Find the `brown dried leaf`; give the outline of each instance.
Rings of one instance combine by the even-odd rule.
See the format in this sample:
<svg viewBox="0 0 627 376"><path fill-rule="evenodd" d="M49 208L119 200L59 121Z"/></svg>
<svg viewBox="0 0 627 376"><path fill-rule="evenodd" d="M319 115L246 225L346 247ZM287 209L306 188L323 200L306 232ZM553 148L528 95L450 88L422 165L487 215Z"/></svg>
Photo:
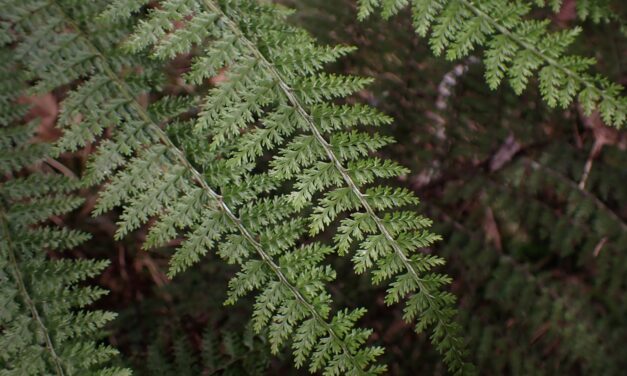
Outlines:
<svg viewBox="0 0 627 376"><path fill-rule="evenodd" d="M61 136L61 131L55 127L56 120L59 112L59 106L56 98L51 92L40 96L23 97L18 100L19 103L24 103L28 104L32 107L25 118L26 122L40 117L41 122L37 132L37 139L41 141L53 141L57 139Z"/></svg>

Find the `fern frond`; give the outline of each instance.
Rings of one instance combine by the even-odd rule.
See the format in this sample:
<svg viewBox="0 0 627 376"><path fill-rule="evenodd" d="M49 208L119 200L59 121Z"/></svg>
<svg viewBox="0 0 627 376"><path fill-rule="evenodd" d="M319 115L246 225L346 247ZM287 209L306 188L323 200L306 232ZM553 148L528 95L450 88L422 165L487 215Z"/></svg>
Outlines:
<svg viewBox="0 0 627 376"><path fill-rule="evenodd" d="M17 62L3 53L7 59L2 61L0 94L8 106L0 109L0 143L8 158L2 169L4 177L0 182L0 299L2 306L0 317L0 373L4 375L33 375L52 374L60 376L78 374L109 375L130 375L129 370L107 366L108 360L117 353L113 348L98 343L102 328L116 316L112 312L82 309L107 292L101 289L80 287L80 283L99 274L107 266L108 262L91 260L50 260L47 255L46 250L62 251L80 244L89 238L87 234L62 228L47 227L40 224L51 216L63 214L75 208L83 200L67 194L79 185L76 181L50 173L36 172L26 175L25 168L48 157L50 149L47 145L33 142L34 124L16 125L16 111L6 110L9 106L22 107L15 102L18 97L25 94L24 75L15 70Z"/></svg>
<svg viewBox="0 0 627 376"><path fill-rule="evenodd" d="M210 136L211 150L224 150L225 165L242 170L264 169L264 155L272 154L269 175L293 190L286 199L299 213L306 208L314 210L309 219L309 234L314 236L327 229L344 215L337 237L337 247L343 254L354 246L358 249L354 258L356 272L372 271L376 281L393 280L386 301L390 304L407 298L406 320L417 321L416 330L434 326L432 339L452 371L469 371L471 367L464 362L464 345L458 325L454 321L454 296L441 290L450 278L428 272L443 261L438 258L426 258L415 249L427 247L440 238L426 230L430 222L417 218L401 207L418 203L409 191L372 184L378 179L396 177L407 170L389 161L371 157L371 153L391 142L390 138L352 131L355 124L377 125L390 123L390 119L367 107L330 104L329 100L359 92L371 80L347 76L334 76L319 72L318 63L305 71L297 61L318 61L318 55L330 50L319 46L301 30L287 26L280 16L283 9L250 1L196 1L188 13L188 20L169 36L165 36L152 45L152 55L158 58L191 52L191 48L184 51L169 46L169 38L187 33L186 28L194 28L195 18L214 20L208 31L208 40L199 46L203 51L196 59L188 75L193 82L224 69L225 81L210 91L194 128L196 134ZM161 24L162 11L158 11L143 24L127 45L134 53L147 48L149 43L136 44L146 27L154 28ZM262 263L247 264L246 274L240 277L255 285L263 283ZM248 286L237 283L238 293ZM405 222L394 222L391 218L405 218ZM343 317L355 319L353 314L346 312ZM278 58L292 55L294 59ZM281 339L286 333L276 333ZM351 232L340 232L351 227Z"/></svg>
<svg viewBox="0 0 627 376"><path fill-rule="evenodd" d="M578 18L583 21L592 20L594 23L609 22L613 20L618 20L615 13L612 8L611 0L581 0L576 2L575 7L576 13ZM555 12L560 11L564 5L564 0L537 0L533 2L539 6L548 7Z"/></svg>
<svg viewBox="0 0 627 376"><path fill-rule="evenodd" d="M58 71L64 73L64 84L80 79L84 80L64 101L60 124L66 129L58 145L59 150L72 150L94 142L107 130L113 135L101 144L92 159L86 181L92 183L108 179L97 206L97 213L122 205L124 209L117 236L121 237L156 216L157 220L149 231L148 245L157 245L180 236L186 238L171 260L170 276L186 269L214 247L225 259L240 264L242 269L231 282L228 304L252 290L260 290L253 317L258 326L269 326L270 342L275 353L287 339L293 337L298 367L308 361L311 372L320 370L330 375L346 374L369 375L382 373L386 368L374 362L383 349L363 345L372 331L355 327L356 320L363 314L364 310L344 311L331 315L331 297L326 291L326 284L335 277L335 272L320 263L330 249L315 244L299 245L295 242L304 227L279 223L294 213L285 200L275 201L281 209L279 216L270 217L264 222L257 218L242 218L239 213L242 202L247 204L245 211L264 211L269 202L255 199L274 188L275 183L263 183L263 176L220 168L220 148L203 160L201 166L212 166L203 171L196 165L193 152L183 151L159 126L172 120L164 117L163 108L146 109L138 100L140 93L155 87L150 66L137 55L128 56L111 53L128 28L126 18L118 15L126 13L128 2L119 2L109 6L97 25L91 21L107 2L93 2L81 7L71 0L48 2L38 26L49 25L48 30L58 29L57 36L42 35L17 14L12 20L23 23L24 40L27 45L46 42L50 50L76 51L76 55L90 56L79 67L70 59L43 59L35 52L22 48L43 88L56 84ZM200 7L192 1L173 1L150 13L155 23L146 22L140 25L142 38L130 38L128 42L138 48L156 38L197 38L184 28L172 29L171 20L181 20ZM225 117L241 109L224 107L229 102L215 102ZM266 290L276 292L270 303L264 299ZM167 46L177 49L188 44L178 41ZM143 66L141 73L126 73L138 66ZM38 1L29 1L24 7L34 6ZM184 106L175 105L175 115ZM117 3L124 8L119 11L114 8Z"/></svg>
<svg viewBox="0 0 627 376"><path fill-rule="evenodd" d="M503 0L478 1L470 0L411 0L414 25L417 33L426 38L430 31L429 42L435 55L446 53L446 59L455 60L467 56L478 47L484 46L486 72L485 77L490 88L495 89L507 77L514 91L519 95L528 85L529 80L537 74L541 93L549 107L566 107L577 98L588 115L597 108L606 124L621 128L627 120L627 99L621 86L600 75L589 73L589 68L595 64L595 59L564 53L582 30L577 27L557 32L549 32L549 20L541 21L525 19L531 8L528 2L510 2ZM360 2L360 18L364 19L381 7L384 17L389 17L410 4L408 0L369 0ZM591 9L588 5L581 5L583 14ZM554 8L562 2L553 2ZM578 0L577 4L587 4Z"/></svg>
<svg viewBox="0 0 627 376"><path fill-rule="evenodd" d="M188 338L183 335L175 335L171 338L161 338L148 348L146 370L148 375L160 374L165 376L186 375L192 376L199 375L216 375L220 374L257 376L266 373L270 362L270 355L267 344L263 337L255 335L252 329L248 327L241 333L228 330L217 331L208 326L202 333L202 339L199 349L192 349Z"/></svg>

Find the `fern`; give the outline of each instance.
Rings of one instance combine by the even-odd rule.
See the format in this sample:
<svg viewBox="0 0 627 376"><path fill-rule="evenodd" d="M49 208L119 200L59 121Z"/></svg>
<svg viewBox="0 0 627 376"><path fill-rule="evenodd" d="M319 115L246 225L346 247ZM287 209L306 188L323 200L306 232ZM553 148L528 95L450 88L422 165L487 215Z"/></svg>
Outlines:
<svg viewBox="0 0 627 376"><path fill-rule="evenodd" d="M187 238L172 259L171 276L180 273L215 246L226 260L241 265L242 269L230 283L231 293L227 303L232 303L249 290L260 290L252 319L257 329L268 326L272 348L276 353L287 338L292 337L296 364L300 366L308 360L310 371L324 370L324 374L378 374L386 368L373 362L382 352L382 348L363 346L371 331L354 327L355 323L364 313L364 309L342 310L331 316L331 296L325 292L325 285L335 277L335 271L320 263L331 248L314 243L296 247L296 241L303 228L301 219L286 224L281 222L293 214L284 197L253 199L271 190L276 183L265 174L250 175L245 170L231 171L220 168L219 151L202 164L214 164L213 171L201 171L159 126L175 118L184 108L166 105L146 109L137 99L140 93L156 86L149 64L134 57L116 53L114 47L127 33L128 20L110 6L104 14L102 23L94 24L93 20L106 2L77 3L73 1L19 1L6 7L16 30L23 34L24 41L18 49L39 79L37 87L46 89L80 79L85 80L65 98L59 124L66 130L58 145L59 150L72 150L94 142L106 129L112 136L101 142L91 161L85 181L89 184L109 179L97 205L96 214L124 204L117 236L122 237L154 216L160 217L149 232L146 247L162 244L182 234ZM190 1L176 1L153 13L160 16L171 11L174 20L183 18ZM127 7L130 2L115 2L112 6ZM163 110L173 108L177 111L163 116ZM166 17L162 28L172 28ZM142 66L141 73L134 73L133 68ZM159 28L146 35L159 34Z"/></svg>
<svg viewBox="0 0 627 376"><path fill-rule="evenodd" d="M263 374L267 372L270 360L270 356L267 345L262 337L255 336L251 328L246 329L243 333L231 331L214 332L209 326L202 332L202 338L198 352L191 348L190 339L183 335L177 336L169 341L164 337L149 347L147 356L146 369L146 375L160 374L165 376L184 375L194 376L199 375L247 375L254 376Z"/></svg>
<svg viewBox="0 0 627 376"><path fill-rule="evenodd" d="M611 0L581 0L576 2L575 7L578 18L582 20L582 21L591 20L595 23L605 22L606 23L615 20L621 21L620 19L613 10L611 4ZM535 3L540 6L549 6L554 12L558 12L564 4L564 0L536 0Z"/></svg>
<svg viewBox="0 0 627 376"><path fill-rule="evenodd" d="M454 319L454 296L440 289L451 281L448 277L429 271L444 262L441 258L416 252L417 248L426 247L440 238L427 230L432 222L401 207L417 204L417 199L407 190L372 184L380 178L392 178L407 172L404 168L390 161L370 157L372 153L393 141L389 138L354 130L355 125L379 126L390 123L389 118L368 107L332 104L330 100L347 96L362 89L370 80L357 77L328 75L319 72L323 64L334 60L350 51L347 47L320 47L303 31L286 25L283 19L288 13L281 8L247 1L164 1L158 10L153 11L125 44L134 54L152 46L152 56L162 59L200 50L186 76L191 83L199 83L224 69L225 81L210 91L205 99L198 119L190 126L196 137L210 137L209 152L221 153L222 157L214 162L234 171L269 171L267 176L292 192L272 206L272 212L297 212L308 217L309 236L319 235L337 221L336 250L343 256L356 247L353 259L357 273L371 271L375 284L390 280L386 303L393 304L407 298L405 317L407 321L415 321L418 332L433 325L432 339L452 371L468 371L472 368L463 362L464 344ZM304 223L294 223L293 238L297 239ZM252 270L241 277L255 281ZM196 37L200 28L208 41ZM251 218L264 216L257 212ZM180 22L174 30L173 21Z"/></svg>
<svg viewBox="0 0 627 376"><path fill-rule="evenodd" d="M408 166L412 172L405 180L425 201L422 206L434 221L434 229L444 238L434 246L434 252L447 259L446 271L455 277L455 292L463 299L459 321L469 342L470 358L485 375L621 374L627 358L620 344L624 336L625 296L624 230L620 224L627 191L615 188L621 184L625 160L624 133L602 126L596 117L590 119L572 111L547 112L536 108L541 99L533 90L520 97L503 88L492 96L474 56L454 64L442 64L411 30L410 18L396 17L393 25L377 17L352 25L354 13L349 0L338 3L311 0L298 3L297 20L325 40L359 45L359 50L337 69L377 77L366 97L396 118L395 127L387 131L402 142L387 149L386 154ZM611 50L615 40L621 43L625 40L607 33L618 25L587 25L579 47L595 45L595 54ZM578 188L590 149L601 129L613 137L594 160L585 189ZM405 361L395 367L409 374L434 374L433 364L404 352ZM425 348L414 342L413 350L424 355ZM356 293L349 298L358 303L364 294ZM339 30L335 25L351 25ZM356 281L353 289L361 288Z"/></svg>
<svg viewBox="0 0 627 376"><path fill-rule="evenodd" d="M517 94L521 94L537 71L540 89L545 102L551 107L567 107L576 97L588 115L595 109L599 110L606 124L620 128L627 120L627 98L622 94L622 87L597 74L588 73L589 68L596 63L594 59L564 53L581 31L580 27L554 32L547 30L550 22L525 19L531 9L530 2L510 2L503 0L475 1L469 0L381 0L360 0L359 18L364 19L380 7L384 18L389 18L411 3L414 26L418 34L425 37L430 33L429 44L436 55L446 54L446 59L455 60L467 56L477 47L485 46L485 77L490 88L495 89L506 77ZM560 2L553 2L555 8Z"/></svg>
<svg viewBox="0 0 627 376"><path fill-rule="evenodd" d="M618 259L627 227L618 209L626 194L619 189L623 158L612 150L576 183L584 161L575 153L570 129L540 116L506 90L496 105L489 99L448 103L460 81L473 98L472 56L435 86L430 78L407 77L414 97L429 97L437 85L440 114L390 89L365 92L372 78L325 73L325 67L356 50L349 46L320 46L307 32L286 22L291 10L256 0L0 0L0 42L11 47L0 52L0 248L0 301L10 307L0 315L1 374L129 374L127 370L106 366L114 350L98 343L102 327L114 314L81 309L105 292L78 286L87 278L98 274L107 263L96 261L50 260L45 252L70 248L88 238L84 233L42 225L48 218L71 211L82 202L69 193L77 188L101 187L93 215L116 211L118 223L116 241L132 233L145 240L143 249L173 249L168 275L206 276L189 267L202 262L228 278L227 306L251 297L253 330L260 336L204 333L204 343L171 332L148 348L147 374L263 373L268 363L267 350L277 354L290 345L296 367L327 375L374 375L388 372L371 330L357 325L367 311L351 303L351 310L337 307L328 289L368 280L385 286L385 304L402 303L405 321L429 336L451 374L475 373L467 355L487 372L525 374L564 370L598 374L619 373L622 351L610 351L623 337L625 263ZM541 95L549 106L567 106L577 98L588 114L597 108L606 122L620 128L625 121L626 102L619 86L588 72L594 60L566 54L580 28L550 33L549 22L528 19L532 6L559 8L562 1L360 0L361 18L381 9L385 19L412 5L415 27L437 54L460 60L485 45L486 80L493 90L507 77L517 95L537 76ZM31 94L52 92L63 100L57 122L64 134L54 147L32 140L38 124L19 125L26 111L14 103L28 80ZM388 150L400 128L380 130L394 121L375 108L354 102L366 94L386 111L401 105L397 115L408 123L436 122L412 140L421 157L404 161L422 176L408 178L409 169L379 156ZM91 154L81 182L29 167L49 157L79 151ZM386 58L366 63L365 73L402 71L389 65L420 66L420 74L442 76L441 68L402 56L403 49L393 42L381 49ZM188 289L203 290L214 282L177 279L167 299L178 303L157 312L168 320L185 304L196 305ZM579 18L600 22L618 20L604 0L577 1ZM585 148L590 134L601 147L623 142L619 131L599 127L576 135L577 148ZM390 180L409 181L433 202L424 206L437 220L446 242L431 230L432 221L415 211L419 203L413 193ZM447 272L465 274L456 289L464 298L464 310L458 316L455 296L445 290L452 279L438 270L446 264L441 256L451 257ZM335 283L336 272L349 262L365 278ZM207 311L190 321L183 308L176 319L191 326L221 319ZM159 327L158 320L145 320L132 331L145 334ZM171 62L191 62L182 77L172 77ZM202 259L212 251L236 269L206 262ZM150 340L136 335L128 341L143 347ZM543 124L543 130L524 126L526 121ZM479 77L480 96L485 98L484 77ZM172 90L172 78L186 82ZM462 332L471 338L469 355ZM571 272L573 282L556 276ZM412 32L397 40L415 40ZM495 154L500 137L507 140ZM375 39L385 45L392 37ZM505 347L509 354L494 357Z"/></svg>
<svg viewBox="0 0 627 376"><path fill-rule="evenodd" d="M78 286L81 282L100 273L108 265L107 261L62 259L52 260L47 256L47 251L61 251L75 247L90 237L85 233L41 224L50 217L64 214L80 205L83 200L70 194L78 185L77 181L52 173L38 172L26 173L28 167L47 158L50 153L50 145L32 142L38 123L19 124L17 120L25 115L26 106L15 103L24 92L26 76L16 69L17 64L9 48L0 50L0 102L0 169L3 177L0 182L0 300L2 307L0 314L0 375L130 375L129 370L107 366L107 362L117 353L113 348L98 343L104 325L116 316L111 312L83 309L107 292L98 288Z"/></svg>

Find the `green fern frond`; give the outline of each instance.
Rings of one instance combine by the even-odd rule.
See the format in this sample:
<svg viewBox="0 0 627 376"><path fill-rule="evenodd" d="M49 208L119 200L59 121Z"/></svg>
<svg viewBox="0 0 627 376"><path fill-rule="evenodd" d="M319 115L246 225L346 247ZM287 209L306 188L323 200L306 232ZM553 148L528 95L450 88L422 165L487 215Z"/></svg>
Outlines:
<svg viewBox="0 0 627 376"><path fill-rule="evenodd" d="M605 22L609 22L613 20L618 20L615 13L612 8L611 0L580 0L575 2L575 10L578 18L582 20L582 21L591 20L595 23ZM564 4L564 0L536 0L535 2L538 6L549 7L555 12L557 12L561 10Z"/></svg>
<svg viewBox="0 0 627 376"><path fill-rule="evenodd" d="M105 261L85 260L50 260L47 255L46 250L62 251L76 246L90 238L87 234L62 228L48 227L41 224L51 216L63 214L83 203L81 199L68 194L79 185L76 181L56 174L40 172L26 173L27 167L48 157L50 149L49 145L33 142L35 123L20 125L16 124L17 112L9 107L24 107L17 104L16 100L25 93L25 76L16 70L17 62L3 52L0 73L1 88L0 95L8 106L0 108L0 142L6 163L2 164L3 177L0 181L0 301L2 305L0 316L0 374L5 375L131 375L128 370L106 365L117 352L113 348L98 343L104 325L115 318L115 313L96 310L89 311L82 309L107 292L101 289L80 287L80 283L99 274L109 264Z"/></svg>
<svg viewBox="0 0 627 376"><path fill-rule="evenodd" d="M63 71L63 85L81 79L82 83L63 101L60 125L66 130L58 145L58 150L73 150L98 140L106 129L111 136L101 143L91 160L86 184L108 180L96 208L96 214L120 205L124 208L116 236L121 237L145 223L152 217L158 218L149 231L147 244L158 246L180 236L186 238L171 260L170 276L186 269L213 248L228 261L237 262L243 268L230 283L229 304L251 290L260 290L253 317L258 326L268 326L271 348L276 352L288 338L293 337L298 367L308 361L311 372L320 370L330 375L345 374L366 375L379 374L387 368L374 362L383 349L364 344L372 331L355 327L355 323L364 310L344 311L331 315L331 298L325 287L335 276L335 272L320 262L331 249L314 244L300 245L296 241L305 228L297 221L286 225L282 223L294 213L285 200L274 201L281 207L278 215L246 218L239 213L242 203L247 205L240 211L262 211L273 206L266 200L257 200L260 196L273 189L276 182L246 171L220 168L228 166L219 160L227 146L217 147L197 165L195 153L182 151L159 126L172 120L162 116L170 111L159 105L146 109L138 100L139 95L156 87L151 66L138 55L130 56L113 53L120 39L128 35L126 18L120 16L129 2L119 2L107 8L99 24L91 22L107 2L95 2L79 6L74 1L53 1L38 10L46 14L37 25L50 31L43 35L15 10L12 20L17 23L27 46L45 43L50 51L63 51L62 55L89 56L76 65L73 59L55 59L40 51L32 52L26 47L19 47L43 89L58 83L57 75ZM192 1L174 1L150 12L155 21L140 24L142 38L129 39L130 44L139 47L155 38L197 38L183 28L173 29L171 21L185 18L201 6ZM226 107L229 96L213 104L226 118L246 109ZM37 0L16 5L17 10L36 6ZM167 45L176 49L189 44L178 41ZM270 303L266 301L267 291L275 292ZM181 111L180 103L172 107L174 115ZM247 85L262 86L259 82L248 81ZM139 66L143 68L138 74L132 69ZM115 8L116 4L125 8L118 12ZM204 171L198 166L210 166Z"/></svg>
<svg viewBox="0 0 627 376"><path fill-rule="evenodd" d="M451 281L448 277L428 272L443 261L438 258L426 258L415 250L427 247L440 238L426 230L430 222L418 219L401 207L416 204L417 200L409 191L376 185L376 180L401 176L407 170L390 161L375 158L370 155L392 141L388 138L354 131L355 124L374 125L388 124L390 119L367 107L330 104L329 100L348 96L362 90L371 80L357 77L328 75L319 71L319 55L325 55L329 48L318 46L313 39L299 29L288 27L280 16L283 9L250 1L197 1L186 10L187 20L172 32L162 20L165 10L175 7L176 1L166 2L128 39L127 48L137 53L152 45L152 56L160 58L191 52L196 40L181 43L191 47L186 50L172 47L168 40L190 34L187 30L195 27L195 18L210 19L207 41L197 46L202 52L195 59L188 75L193 83L222 70L225 77L224 82L210 90L198 119L193 126L195 134L210 138L210 150L222 151L224 159L219 161L236 170L251 171L265 168L265 155L273 155L269 163L269 176L293 190L286 198L295 214L313 210L308 225L311 237L326 230L343 216L349 217L340 221L340 230L351 227L351 233L337 233L337 248L343 253L357 247L354 258L356 272L372 271L376 282L392 280L387 300L390 304L407 298L406 320L416 322L417 331L434 326L432 339L452 371L470 371L463 359L465 351L459 328L454 321L454 296L440 289ZM236 296L253 286L265 283L262 262L246 264L246 273L236 278ZM162 37L155 42L144 37L147 29ZM406 222L397 223L390 219L404 217ZM287 334L280 332L274 335L282 338ZM347 312L344 319L355 316Z"/></svg>
<svg viewBox="0 0 627 376"><path fill-rule="evenodd" d="M208 325L202 334L202 340L198 349L192 349L188 337L183 335L175 335L171 338L161 338L148 348L146 367L146 375L153 375L157 374L167 376L184 375L195 376L200 374L205 375L247 375L254 376L266 373L271 359L267 344L263 337L255 335L252 329L248 328L241 333L227 330L215 331Z"/></svg>
<svg viewBox="0 0 627 376"><path fill-rule="evenodd" d="M529 2L511 2L503 0L476 1L471 0L411 0L413 22L417 33L425 38L428 34L430 46L436 55L446 54L446 59L455 60L467 56L477 48L483 46L485 50L486 81L493 90L507 77L515 93L520 94L528 85L529 80L537 75L542 96L550 107L566 107L577 98L588 115L597 108L606 124L621 128L627 120L627 99L621 86L600 75L589 73L589 68L595 64L595 59L564 53L582 30L577 27L556 32L548 31L549 22L525 19L531 9ZM360 2L359 18L364 19L381 7L384 18L390 17L411 3L407 0L369 0ZM582 16L595 11L595 19L601 17L596 2L577 1ZM557 7L562 3L554 0L553 7Z"/></svg>

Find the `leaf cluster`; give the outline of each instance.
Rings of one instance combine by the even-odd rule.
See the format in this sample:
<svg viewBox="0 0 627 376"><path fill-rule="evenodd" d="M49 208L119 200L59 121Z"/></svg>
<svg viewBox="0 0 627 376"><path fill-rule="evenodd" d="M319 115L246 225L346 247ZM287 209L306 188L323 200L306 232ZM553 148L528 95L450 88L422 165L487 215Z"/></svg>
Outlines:
<svg viewBox="0 0 627 376"><path fill-rule="evenodd" d="M116 317L115 313L84 308L106 293L104 289L81 286L81 282L98 275L108 265L108 261L59 259L51 259L48 254L73 248L89 238L88 234L45 223L49 217L62 215L80 206L83 200L69 193L80 185L76 180L50 172L28 172L28 167L50 158L50 144L32 142L37 130L36 121L23 125L18 121L26 114L27 106L18 104L18 99L25 94L27 76L18 69L18 64L10 49L4 46L0 53L0 96L2 103L0 110L0 171L2 175L0 182L0 303L0 375L40 375L44 374L122 376L131 374L129 370L110 366L109 361L118 352L111 347L100 343L103 326Z"/></svg>
<svg viewBox="0 0 627 376"><path fill-rule="evenodd" d="M588 116L596 109L600 112L606 124L621 128L627 119L627 98L622 92L622 86L589 71L596 61L592 58L567 54L568 49L582 31L582 27L550 31L551 21L547 19L541 20L528 18L534 4L528 1L489 0L485 1L459 0L360 0L359 18L364 19L380 7L383 18L389 18L407 6L411 7L414 28L420 36L429 38L429 43L434 54L438 56L444 54L448 60L457 60L470 55L477 47L484 47L485 78L490 88L495 90L506 77L514 91L519 94L527 87L530 79L537 76L542 97L550 107L566 107L577 99ZM595 14L594 19L599 19L608 12L608 7L600 5L596 2L577 1L580 16L584 18L591 12ZM562 2L550 2L553 8L558 9Z"/></svg>

